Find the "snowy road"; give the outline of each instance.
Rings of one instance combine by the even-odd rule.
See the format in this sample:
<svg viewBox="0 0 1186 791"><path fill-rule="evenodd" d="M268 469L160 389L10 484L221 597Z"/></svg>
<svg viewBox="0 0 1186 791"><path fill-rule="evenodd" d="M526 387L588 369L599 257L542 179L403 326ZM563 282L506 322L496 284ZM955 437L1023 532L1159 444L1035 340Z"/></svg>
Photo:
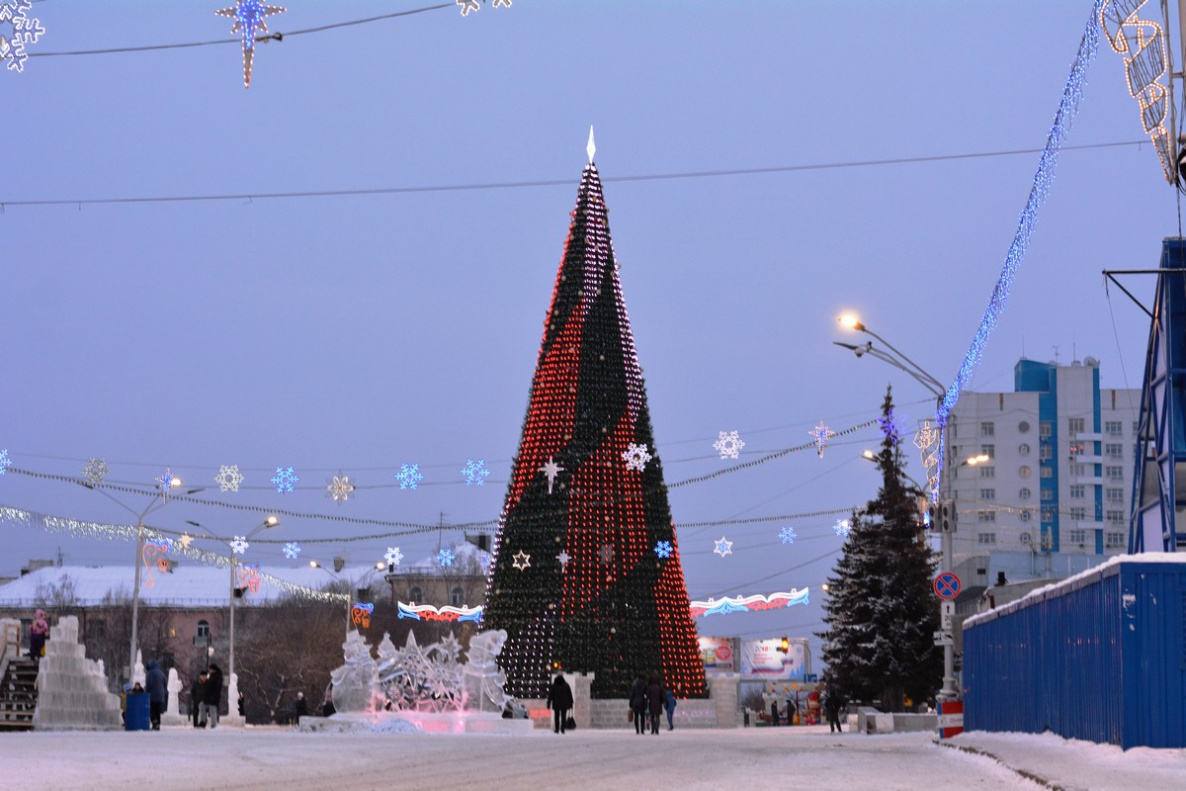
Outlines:
<svg viewBox="0 0 1186 791"><path fill-rule="evenodd" d="M525 736L463 735L310 734L278 729L196 731L186 728L151 733L0 733L0 767L18 774L10 788L101 791L140 788L184 790L242 788L254 791L309 791L369 789L714 789L776 787L890 791L921 788L970 789L1039 789L1040 785L1024 779L992 759L936 745L929 734L877 736L833 735L815 728L665 732L640 738L631 732L586 731L560 736L541 731Z"/></svg>

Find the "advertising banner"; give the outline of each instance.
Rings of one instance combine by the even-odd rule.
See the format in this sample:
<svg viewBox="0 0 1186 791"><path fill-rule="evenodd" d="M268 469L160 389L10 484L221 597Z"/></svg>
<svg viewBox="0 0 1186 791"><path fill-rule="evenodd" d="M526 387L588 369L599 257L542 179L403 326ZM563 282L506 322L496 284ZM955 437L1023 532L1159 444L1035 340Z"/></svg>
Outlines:
<svg viewBox="0 0 1186 791"><path fill-rule="evenodd" d="M706 670L711 670L735 672L737 667L733 638L723 637L703 637L699 638L699 650Z"/></svg>
<svg viewBox="0 0 1186 791"><path fill-rule="evenodd" d="M743 680L805 680L805 669L806 641L793 640L789 642L788 651L782 652L782 639L772 638L761 640L743 640L740 644L740 668Z"/></svg>

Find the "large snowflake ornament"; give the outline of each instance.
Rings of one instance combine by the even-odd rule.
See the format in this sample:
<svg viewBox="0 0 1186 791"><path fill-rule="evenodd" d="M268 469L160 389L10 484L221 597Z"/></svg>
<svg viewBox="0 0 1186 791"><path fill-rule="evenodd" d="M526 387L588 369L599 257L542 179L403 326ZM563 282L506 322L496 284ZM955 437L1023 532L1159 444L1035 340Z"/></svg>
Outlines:
<svg viewBox="0 0 1186 791"><path fill-rule="evenodd" d="M232 550L236 554L241 554L245 553L249 545L245 536L235 536L232 541L228 542Z"/></svg>
<svg viewBox="0 0 1186 791"><path fill-rule="evenodd" d="M644 471L646 465L653 457L649 452L645 444L640 445L631 443L626 451L622 452L622 457L626 462L626 466L628 470L636 470L640 472Z"/></svg>
<svg viewBox="0 0 1186 791"><path fill-rule="evenodd" d="M398 547L389 547L384 555L385 562L390 566L397 566L402 562L403 555Z"/></svg>
<svg viewBox="0 0 1186 791"><path fill-rule="evenodd" d="M443 548L437 552L437 561L440 566L445 567L452 567L455 561L456 557L455 553L451 549Z"/></svg>
<svg viewBox="0 0 1186 791"><path fill-rule="evenodd" d="M662 559L670 558L673 552L673 546L671 541L658 541L654 549L657 556Z"/></svg>
<svg viewBox="0 0 1186 791"><path fill-rule="evenodd" d="M348 477L339 471L338 475L333 477L327 484L327 493L336 502L340 504L348 500L350 495L354 493L355 487L350 481Z"/></svg>
<svg viewBox="0 0 1186 791"><path fill-rule="evenodd" d="M778 534L778 538L782 544L789 545L793 544L797 537L797 533L794 527L790 527L789 526L781 529Z"/></svg>
<svg viewBox="0 0 1186 791"><path fill-rule="evenodd" d="M824 449L827 443L837 435L827 427L821 419L818 425L813 429L809 433L813 436L817 449L818 456L822 458Z"/></svg>
<svg viewBox="0 0 1186 791"><path fill-rule="evenodd" d="M268 5L258 0L237 0L236 6L215 11L215 14L233 18L235 21L231 33L241 33L242 45L244 82L246 88L250 87L255 42L259 33L268 33L266 17L285 12L286 8L279 6Z"/></svg>
<svg viewBox="0 0 1186 791"><path fill-rule="evenodd" d="M833 524L833 529L837 536L844 538L846 539L851 532L851 522L847 519L839 519Z"/></svg>
<svg viewBox="0 0 1186 791"><path fill-rule="evenodd" d="M745 443L740 439L737 431L726 432L722 431L719 434L719 439L713 443L713 448L718 452L721 459L730 458L738 460L740 451L744 447Z"/></svg>
<svg viewBox="0 0 1186 791"><path fill-rule="evenodd" d="M44 31L38 19L28 17L27 12L31 7L31 0L0 0L0 25L10 22L12 29L11 38L0 33L0 61L7 61L6 66L10 71L23 72L24 62L28 56L25 50L26 46L37 43Z"/></svg>
<svg viewBox="0 0 1186 791"><path fill-rule="evenodd" d="M301 548L298 542L289 542L284 545L283 552L286 558L291 559L296 559L299 555L301 551Z"/></svg>
<svg viewBox="0 0 1186 791"><path fill-rule="evenodd" d="M244 476L240 473L237 465L222 465L219 472L215 477L215 481L219 486L221 492L238 492L240 484L244 481Z"/></svg>
<svg viewBox="0 0 1186 791"><path fill-rule="evenodd" d="M734 543L723 537L715 542L714 553L720 555L722 558L729 554L732 554L732 544Z"/></svg>
<svg viewBox="0 0 1186 791"><path fill-rule="evenodd" d="M480 5L478 0L455 0L457 5L460 6L460 12L462 16L467 16L472 11L480 11Z"/></svg>
<svg viewBox="0 0 1186 791"><path fill-rule="evenodd" d="M0 475L5 474L7 468L13 465L8 456L8 450L4 449L0 451Z"/></svg>
<svg viewBox="0 0 1186 791"><path fill-rule="evenodd" d="M104 458L95 458L91 457L83 468L82 473L88 486L94 488L102 485L104 479L109 470Z"/></svg>
<svg viewBox="0 0 1186 791"><path fill-rule="evenodd" d="M424 477L419 471L418 464L401 464L400 472L393 477L399 482L401 490L406 489L416 490L419 483Z"/></svg>
<svg viewBox="0 0 1186 791"><path fill-rule="evenodd" d="M467 485L475 484L483 486L485 478L490 475L490 470L486 468L484 460L479 460L475 461L469 458L466 465L461 471L466 480Z"/></svg>
<svg viewBox="0 0 1186 791"><path fill-rule="evenodd" d="M295 473L294 468L290 466L289 468L276 467L276 473L269 481L277 487L277 492L282 494L294 492L295 484L299 482L299 478Z"/></svg>

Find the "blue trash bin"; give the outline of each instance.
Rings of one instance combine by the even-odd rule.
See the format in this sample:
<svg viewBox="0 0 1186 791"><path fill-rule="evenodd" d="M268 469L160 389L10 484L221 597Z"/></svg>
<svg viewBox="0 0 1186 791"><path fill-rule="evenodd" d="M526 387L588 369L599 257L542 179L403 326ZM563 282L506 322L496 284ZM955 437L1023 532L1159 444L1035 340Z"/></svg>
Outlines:
<svg viewBox="0 0 1186 791"><path fill-rule="evenodd" d="M141 693L128 693L126 697L125 720L125 731L150 730L150 695L146 692Z"/></svg>

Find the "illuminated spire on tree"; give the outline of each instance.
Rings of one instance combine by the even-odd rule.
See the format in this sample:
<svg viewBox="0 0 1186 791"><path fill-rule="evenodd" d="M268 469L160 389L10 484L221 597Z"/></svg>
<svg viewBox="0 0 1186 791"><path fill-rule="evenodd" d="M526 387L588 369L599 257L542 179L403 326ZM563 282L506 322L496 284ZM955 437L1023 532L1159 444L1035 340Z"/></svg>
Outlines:
<svg viewBox="0 0 1186 791"><path fill-rule="evenodd" d="M625 698L635 677L658 672L678 696L703 696L707 690L660 462L655 447L645 391L611 245L606 210L597 169L591 162L584 170L542 340L520 444L505 501L487 593L485 627L506 629L510 636L499 660L508 677L507 692L522 698L544 698L551 670L596 673L592 692L596 698ZM549 475L549 463L563 470L563 476ZM515 558L530 557L530 564L514 564Z"/></svg>

